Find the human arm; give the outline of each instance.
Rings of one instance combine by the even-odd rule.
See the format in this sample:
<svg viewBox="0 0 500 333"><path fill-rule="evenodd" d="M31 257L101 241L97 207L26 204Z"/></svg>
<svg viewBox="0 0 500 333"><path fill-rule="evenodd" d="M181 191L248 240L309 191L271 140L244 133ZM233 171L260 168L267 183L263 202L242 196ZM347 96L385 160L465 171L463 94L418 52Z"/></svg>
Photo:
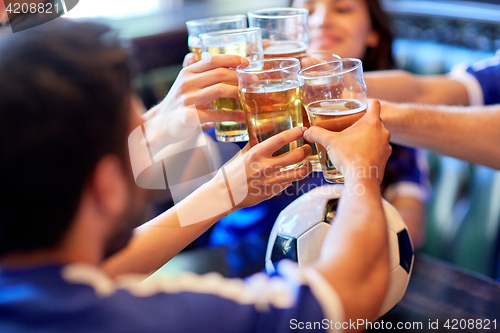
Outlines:
<svg viewBox="0 0 500 333"><path fill-rule="evenodd" d="M371 102L365 116L349 128L339 133L330 132L313 126L304 135L306 140L324 145L332 161L343 173L345 181L343 192L335 218L335 222L329 230L322 247L320 258L313 266L329 283L337 292L343 304L345 315L345 321L360 319L375 320L387 290L389 275L389 257L386 222L381 200L380 185L386 162L391 152L389 142L389 133L384 127L379 118L379 102ZM364 169L366 177L358 177L360 168Z"/></svg>
<svg viewBox="0 0 500 333"><path fill-rule="evenodd" d="M420 248L423 244L425 236L425 201L427 197L428 187L428 177L426 157L424 156L423 152L412 148L401 146L396 144L392 144L392 153L387 163L382 188L382 197L395 207L408 227L414 248Z"/></svg>
<svg viewBox="0 0 500 333"><path fill-rule="evenodd" d="M8 15L5 6L4 2L0 3L0 23L4 23L4 22L8 21Z"/></svg>
<svg viewBox="0 0 500 333"><path fill-rule="evenodd" d="M126 273L150 273L159 268L221 218L238 209L254 205L273 196L290 185L293 181L301 179L308 175L311 167L309 163L300 168L281 172L280 168L302 161L311 153L311 149L308 145L273 158L272 153L280 148L285 144L301 138L303 134L303 128L295 128L279 134L242 153L240 157L227 163L223 168L224 174L220 169L215 177L169 210L147 223L136 229L134 237L126 248L103 263L103 267L110 276L115 276ZM231 199L229 206L227 206L228 199ZM229 190L231 198L227 198ZM240 203L238 198L244 198Z"/></svg>
<svg viewBox="0 0 500 333"><path fill-rule="evenodd" d="M391 132L392 141L404 145L426 149L442 155L447 155L497 169L500 169L500 145L496 144L500 141L500 133L497 126L500 122L500 105L496 105L484 107L433 106L410 104L398 104L383 102L381 116L387 129Z"/></svg>
<svg viewBox="0 0 500 333"><path fill-rule="evenodd" d="M430 104L453 105L469 105L469 97L466 87L460 82L447 75L417 75L401 70L390 70L384 71L365 72L364 77L367 85L369 97L399 103L415 103Z"/></svg>
<svg viewBox="0 0 500 333"><path fill-rule="evenodd" d="M398 195L387 201L394 206L403 219L409 230L414 248L418 249L423 246L425 239L425 218L424 213L425 209L425 205L422 199L416 197L403 195Z"/></svg>

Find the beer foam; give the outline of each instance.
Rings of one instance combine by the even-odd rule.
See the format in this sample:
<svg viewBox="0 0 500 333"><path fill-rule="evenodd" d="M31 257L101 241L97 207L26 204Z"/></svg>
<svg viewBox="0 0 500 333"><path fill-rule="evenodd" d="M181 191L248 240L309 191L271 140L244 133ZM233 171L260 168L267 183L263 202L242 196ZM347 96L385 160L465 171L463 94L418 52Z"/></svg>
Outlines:
<svg viewBox="0 0 500 333"><path fill-rule="evenodd" d="M292 54L301 52L305 52L308 46L303 43L299 42L287 41L275 41L270 45L265 48L264 51L265 54L273 55L280 54Z"/></svg>
<svg viewBox="0 0 500 333"><path fill-rule="evenodd" d="M367 106L365 102L359 100L343 99L333 99L331 100L325 100L309 103L306 107L309 112L314 113L320 115L327 115L329 114L337 116L354 114L360 112L365 111Z"/></svg>

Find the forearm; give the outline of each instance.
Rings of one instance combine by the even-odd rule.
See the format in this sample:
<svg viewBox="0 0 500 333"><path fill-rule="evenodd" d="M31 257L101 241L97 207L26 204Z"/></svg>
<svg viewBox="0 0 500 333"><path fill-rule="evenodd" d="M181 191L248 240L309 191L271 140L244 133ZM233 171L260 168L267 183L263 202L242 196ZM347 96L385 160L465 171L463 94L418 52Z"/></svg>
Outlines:
<svg viewBox="0 0 500 333"><path fill-rule="evenodd" d="M469 105L469 100L467 91L462 83L452 79L446 75L436 75L424 76L412 74L405 71L393 70L387 71L378 71L365 73L364 77L368 88L368 97L381 100L385 100L398 103L415 103L445 105Z"/></svg>
<svg viewBox="0 0 500 333"><path fill-rule="evenodd" d="M386 71L377 71L364 73L364 77L366 82L367 87L368 97L375 99L401 103L406 102L414 102L417 97L421 94L421 86L418 77L407 72L398 70L388 70Z"/></svg>
<svg viewBox="0 0 500 333"><path fill-rule="evenodd" d="M136 229L133 238L126 248L110 258L103 263L104 270L112 277L127 273L149 274L158 269L204 232L218 220L232 212L232 208L224 207L221 203L227 195L227 188L220 172L216 177L202 186L175 206L157 217Z"/></svg>
<svg viewBox="0 0 500 333"><path fill-rule="evenodd" d="M381 117L391 133L391 141L400 144L426 149L437 153L454 157L498 169L500 168L500 132L497 127L500 122L500 105L485 107L430 106L410 104L399 105L383 102Z"/></svg>
<svg viewBox="0 0 500 333"><path fill-rule="evenodd" d="M389 258L386 219L383 211L378 181L363 179L350 183L346 180L337 215L324 243L321 257L315 268L326 278L339 294L343 302L346 315L345 320L362 318L371 320L375 319L386 293L389 273Z"/></svg>
<svg viewBox="0 0 500 333"><path fill-rule="evenodd" d="M415 249L418 249L423 246L425 238L425 221L424 212L425 208L424 204L421 200L414 197L404 196L397 196L389 201L397 210L403 219L408 228Z"/></svg>

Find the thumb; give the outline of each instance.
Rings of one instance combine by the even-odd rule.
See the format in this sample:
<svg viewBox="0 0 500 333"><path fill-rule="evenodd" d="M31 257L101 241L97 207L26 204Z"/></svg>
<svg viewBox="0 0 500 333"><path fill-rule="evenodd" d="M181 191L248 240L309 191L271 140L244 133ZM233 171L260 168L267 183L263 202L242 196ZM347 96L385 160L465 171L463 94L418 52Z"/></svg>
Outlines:
<svg viewBox="0 0 500 333"><path fill-rule="evenodd" d="M380 118L381 105L379 101L377 100L369 100L368 109L367 107L366 115L367 117Z"/></svg>
<svg viewBox="0 0 500 333"><path fill-rule="evenodd" d="M307 141L315 143L318 143L322 145L326 148L329 144L334 139L337 134L334 132L316 126L312 126L304 132L304 137Z"/></svg>

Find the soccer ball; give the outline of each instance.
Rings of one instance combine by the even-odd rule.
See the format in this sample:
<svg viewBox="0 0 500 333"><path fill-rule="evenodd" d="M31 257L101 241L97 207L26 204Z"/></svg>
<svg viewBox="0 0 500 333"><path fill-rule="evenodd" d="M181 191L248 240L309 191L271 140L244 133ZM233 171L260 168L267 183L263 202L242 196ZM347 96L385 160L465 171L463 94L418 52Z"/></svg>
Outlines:
<svg viewBox="0 0 500 333"><path fill-rule="evenodd" d="M298 262L299 267L307 265L319 258L320 250L327 232L334 220L342 189L342 185L325 185L314 189L296 199L281 212L276 221L270 235L266 256L266 271L271 274L275 272L277 262L282 259L287 259ZM383 199L383 206L387 221L391 271L389 289L379 316L383 315L391 309L402 299L407 287L413 266L414 254L412 243L406 225L395 208Z"/></svg>

